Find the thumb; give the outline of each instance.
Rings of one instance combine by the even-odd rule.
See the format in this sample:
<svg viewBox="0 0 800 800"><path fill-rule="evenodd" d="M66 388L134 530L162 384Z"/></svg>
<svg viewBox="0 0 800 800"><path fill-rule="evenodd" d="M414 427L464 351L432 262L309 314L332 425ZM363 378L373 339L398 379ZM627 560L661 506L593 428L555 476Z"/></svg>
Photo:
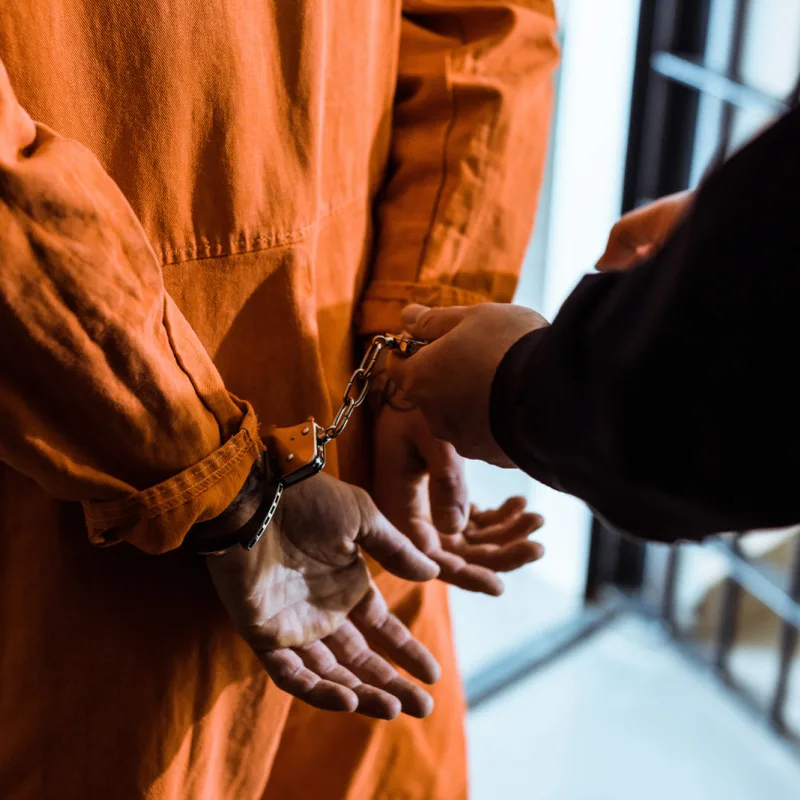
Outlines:
<svg viewBox="0 0 800 800"><path fill-rule="evenodd" d="M462 533L467 524L469 509L464 460L456 451L452 444L434 438L429 429L418 443L420 453L425 460L429 471L429 494L432 519L438 531L447 534Z"/></svg>
<svg viewBox="0 0 800 800"><path fill-rule="evenodd" d="M389 572L401 578L412 581L423 582L436 578L439 573L439 566L414 545L411 540L394 527L372 502L371 509L364 517L360 534L357 541L364 551Z"/></svg>
<svg viewBox="0 0 800 800"><path fill-rule="evenodd" d="M14 94L7 71L0 60L0 162L12 162L19 158L22 151L29 146L36 140L37 134L36 126L27 113L18 103Z"/></svg>
<svg viewBox="0 0 800 800"><path fill-rule="evenodd" d="M407 331L412 337L426 341L430 341L440 338L457 326L464 318L469 309L466 305L432 309L425 306L415 304L406 307L402 313L402 321Z"/></svg>

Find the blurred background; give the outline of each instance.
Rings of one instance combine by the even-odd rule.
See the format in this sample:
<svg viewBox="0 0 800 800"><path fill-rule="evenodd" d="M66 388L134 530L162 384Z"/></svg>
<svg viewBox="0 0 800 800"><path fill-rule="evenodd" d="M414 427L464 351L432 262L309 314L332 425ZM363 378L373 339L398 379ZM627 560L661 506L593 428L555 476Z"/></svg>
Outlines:
<svg viewBox="0 0 800 800"><path fill-rule="evenodd" d="M700 545L637 545L604 530L581 503L536 484L525 476L470 463L472 497L481 507L495 505L511 494L523 494L548 520L540 538L548 550L545 560L506 578L506 593L500 600L453 591L452 601L460 659L470 705L470 766L474 800L533 798L540 800L709 800L800 799L800 655L796 646L800 617L800 537L797 530L762 533L735 532ZM620 213L660 196L696 185L713 161L739 147L791 104L800 71L800 0L560 0L559 9L563 58L556 80L557 100L547 177L517 299L551 318L582 274L591 269ZM778 384L763 391L790 391Z"/></svg>

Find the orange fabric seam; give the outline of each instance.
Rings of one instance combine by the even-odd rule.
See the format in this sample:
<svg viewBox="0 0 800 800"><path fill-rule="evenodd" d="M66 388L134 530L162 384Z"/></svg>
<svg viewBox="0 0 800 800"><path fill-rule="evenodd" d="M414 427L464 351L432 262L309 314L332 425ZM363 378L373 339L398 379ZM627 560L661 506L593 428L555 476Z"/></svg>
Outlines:
<svg viewBox="0 0 800 800"><path fill-rule="evenodd" d="M383 303L408 300L415 295L428 294L463 299L469 304L475 304L483 302L491 302L491 297L484 293L442 282L374 280L369 286L362 300L362 304L379 302Z"/></svg>
<svg viewBox="0 0 800 800"><path fill-rule="evenodd" d="M353 204L369 199L368 193L362 193L330 209L305 226L281 233L267 234L258 234L249 238L241 234L236 238L236 242L247 249L233 250L230 244L218 241L212 242L201 238L192 245L183 248L161 247L159 251L163 266L189 263L206 259L230 257L286 247L303 241L313 229ZM196 254L201 249L214 251L203 255ZM184 255L194 254L190 257L180 257ZM256 246L262 242L266 243L262 246Z"/></svg>
<svg viewBox="0 0 800 800"><path fill-rule="evenodd" d="M168 310L167 296L165 295L163 307L162 320L173 356L178 366L192 385L197 396L211 416L215 417L220 433L221 438L224 438L223 433L223 428L220 420L216 418L212 409L203 393L201 392L195 377L187 367L183 356L179 351L179 347L176 341Z"/></svg>
<svg viewBox="0 0 800 800"><path fill-rule="evenodd" d="M92 529L113 527L125 522L132 516L139 518L151 519L188 502L199 495L235 468L242 459L250 453L256 458L263 445L255 439L249 430L242 429L215 453L208 457L210 464L217 464L223 455L220 451L227 448L234 450L230 458L199 480L193 480L191 474L185 473L200 472L209 468L208 464L200 467L196 465L162 483L119 501L107 501L109 507L100 507L98 502L88 502L83 504L87 522ZM184 482L188 484L178 492L173 491ZM242 439L248 440L240 445ZM107 502L99 501L105 506ZM162 496L170 491L167 497Z"/></svg>
<svg viewBox="0 0 800 800"><path fill-rule="evenodd" d="M453 52L452 48L445 56L445 82L450 98L450 117L443 141L441 158L442 168L440 180L436 195L428 228L425 234L420 252L417 266L418 274L422 273L425 259L430 243L430 239L435 228L440 206L447 181L448 173L447 157L451 138L457 121L457 107L455 91L450 81L449 68ZM462 25L462 47L465 39Z"/></svg>

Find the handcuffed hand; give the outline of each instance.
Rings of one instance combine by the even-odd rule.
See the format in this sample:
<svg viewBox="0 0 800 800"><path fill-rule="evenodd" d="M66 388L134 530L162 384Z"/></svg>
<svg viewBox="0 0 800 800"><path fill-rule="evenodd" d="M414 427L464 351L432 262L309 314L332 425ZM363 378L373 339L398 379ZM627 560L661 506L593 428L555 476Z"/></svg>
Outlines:
<svg viewBox="0 0 800 800"><path fill-rule="evenodd" d="M402 712L419 718L431 713L433 702L429 695L394 669L376 650L380 650L419 680L433 684L439 677L439 666L427 650L389 610L369 574L361 550L370 555L388 571L410 581L425 581L436 577L440 569L387 521L364 491L323 473L287 489L274 519L259 542L250 553L238 547L222 555L206 559L217 591L240 634L250 644L277 687L320 709L356 712L372 717L390 719Z"/></svg>
<svg viewBox="0 0 800 800"><path fill-rule="evenodd" d="M440 567L439 579L462 589L493 595L502 594L503 584L497 573L512 571L541 557L544 548L527 538L542 526L543 520L539 515L526 512L526 499L518 497L507 500L500 508L481 512L468 503L464 460L449 443L436 439L419 409L410 408L402 410L385 404L377 414L374 429L374 459L373 496L378 507L397 528L407 534L416 545Z"/></svg>

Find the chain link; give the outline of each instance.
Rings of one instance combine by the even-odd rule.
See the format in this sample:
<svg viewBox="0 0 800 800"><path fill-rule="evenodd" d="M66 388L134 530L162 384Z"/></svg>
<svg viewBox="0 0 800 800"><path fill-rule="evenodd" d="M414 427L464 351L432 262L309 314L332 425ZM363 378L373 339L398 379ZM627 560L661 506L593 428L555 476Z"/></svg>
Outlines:
<svg viewBox="0 0 800 800"><path fill-rule="evenodd" d="M374 337L359 366L353 373L344 392L342 403L329 427L320 434L319 441L324 445L341 435L348 423L353 411L365 401L369 392L373 371L383 350L391 350L405 356L411 355L426 343L385 333Z"/></svg>

